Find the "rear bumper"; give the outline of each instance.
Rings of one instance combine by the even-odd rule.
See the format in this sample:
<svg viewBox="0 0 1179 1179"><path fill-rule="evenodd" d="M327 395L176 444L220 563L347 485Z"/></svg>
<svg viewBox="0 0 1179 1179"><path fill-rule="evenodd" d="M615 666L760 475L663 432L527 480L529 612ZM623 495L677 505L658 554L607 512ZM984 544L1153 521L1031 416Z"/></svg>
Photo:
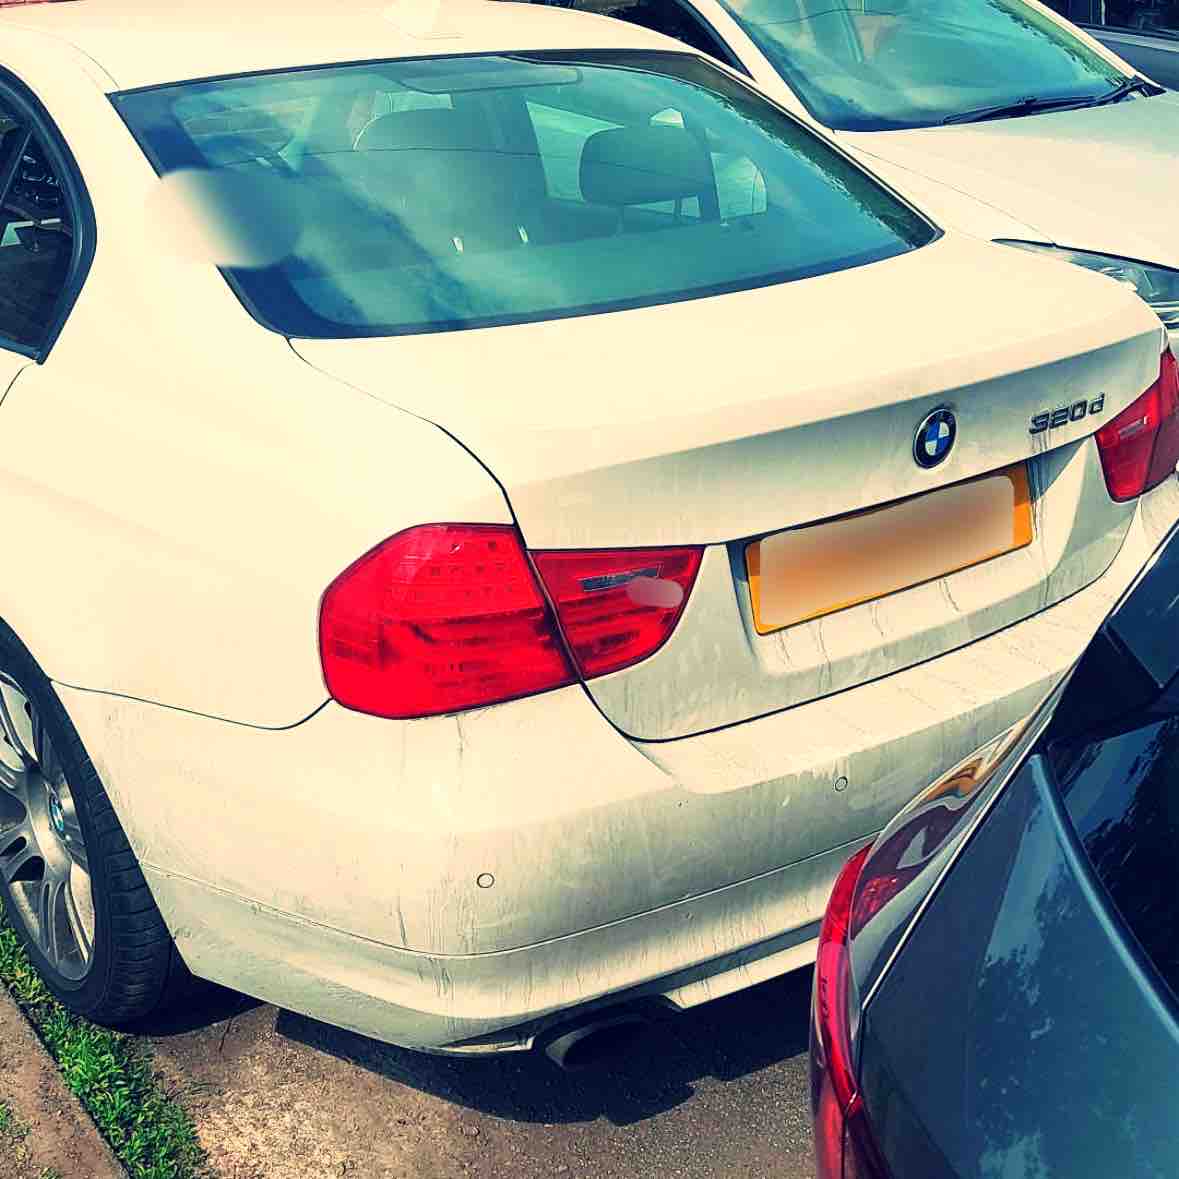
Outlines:
<svg viewBox="0 0 1179 1179"><path fill-rule="evenodd" d="M599 929L516 950L483 955L445 956L414 953L349 935L155 869L146 873L154 895L175 930L184 959L195 972L278 1005L375 1038L422 1050L469 1055L527 1050L544 1030L601 1006L644 1000L684 1010L812 963L818 924L797 928L800 893L809 898L808 911L821 903L850 849L835 849L813 861Z"/></svg>
<svg viewBox="0 0 1179 1179"><path fill-rule="evenodd" d="M927 781L1030 711L1073 663L1116 600L1179 517L1179 483L1171 480L1143 500L1114 564L1097 582L1025 622L908 670L819 701L701 736L654 745L628 741L608 725L579 687L472 713L403 724L360 716L331 705L292 730L264 731L120 698L60 687L59 692L99 770L181 951L194 973L326 1021L409 1047L474 1051L516 1048L573 1008L650 995L686 1007L807 963L832 880L852 848L871 836Z"/></svg>

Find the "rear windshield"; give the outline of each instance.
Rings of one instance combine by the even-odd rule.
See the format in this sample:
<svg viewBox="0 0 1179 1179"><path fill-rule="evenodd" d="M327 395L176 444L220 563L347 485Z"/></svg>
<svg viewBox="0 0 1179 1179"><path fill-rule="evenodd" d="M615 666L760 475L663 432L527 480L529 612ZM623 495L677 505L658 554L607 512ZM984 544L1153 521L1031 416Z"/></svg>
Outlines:
<svg viewBox="0 0 1179 1179"><path fill-rule="evenodd" d="M1123 73L1048 15L1019 0L721 0L814 115L828 127L849 130L880 130L940 124L947 118L988 107L1017 103L1028 98L1091 98L1105 94L1124 79Z"/></svg>
<svg viewBox="0 0 1179 1179"><path fill-rule="evenodd" d="M160 174L188 173L219 211L258 246L221 267L253 315L277 332L304 337L383 335L517 323L676 301L804 278L893 257L930 241L938 231L822 140L713 66L683 53L586 52L371 62L183 84L116 95L115 104Z"/></svg>

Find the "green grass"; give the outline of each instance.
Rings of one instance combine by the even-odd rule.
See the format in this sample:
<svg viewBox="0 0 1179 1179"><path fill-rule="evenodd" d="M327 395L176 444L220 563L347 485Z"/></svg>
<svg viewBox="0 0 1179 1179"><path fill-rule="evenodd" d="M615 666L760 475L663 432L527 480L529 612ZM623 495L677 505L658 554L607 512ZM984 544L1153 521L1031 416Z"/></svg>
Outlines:
<svg viewBox="0 0 1179 1179"><path fill-rule="evenodd" d="M26 1130L17 1120L10 1107L0 1100L0 1137L6 1137L12 1139L19 1139L24 1137Z"/></svg>
<svg viewBox="0 0 1179 1179"><path fill-rule="evenodd" d="M72 1015L52 997L30 964L13 930L0 912L0 983L4 984L28 1016L59 1067L68 1086L76 1094L133 1179L195 1179L206 1174L204 1160L190 1116L159 1085L153 1073L149 1050L131 1037L99 1027Z"/></svg>

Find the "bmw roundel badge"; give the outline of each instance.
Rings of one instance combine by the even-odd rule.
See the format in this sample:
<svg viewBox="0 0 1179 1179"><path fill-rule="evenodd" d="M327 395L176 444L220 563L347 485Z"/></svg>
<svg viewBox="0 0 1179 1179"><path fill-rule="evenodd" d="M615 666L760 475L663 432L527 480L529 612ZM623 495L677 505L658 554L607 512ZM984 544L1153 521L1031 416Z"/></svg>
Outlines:
<svg viewBox="0 0 1179 1179"><path fill-rule="evenodd" d="M928 469L938 466L948 457L955 443L957 432L956 416L948 409L943 407L934 411L924 418L917 428L914 439L913 456L919 466Z"/></svg>

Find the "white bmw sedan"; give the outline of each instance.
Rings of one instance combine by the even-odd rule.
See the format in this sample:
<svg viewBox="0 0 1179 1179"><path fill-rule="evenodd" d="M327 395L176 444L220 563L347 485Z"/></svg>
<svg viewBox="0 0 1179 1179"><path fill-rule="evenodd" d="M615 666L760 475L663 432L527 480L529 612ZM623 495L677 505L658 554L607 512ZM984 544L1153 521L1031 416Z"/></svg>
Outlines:
<svg viewBox="0 0 1179 1179"><path fill-rule="evenodd" d="M1179 95L1144 78L1114 52L1036 0L538 0L615 16L676 37L749 77L783 107L820 129L946 225L1098 271L1134 286L1179 339L1179 219L1173 194L1179 185Z"/></svg>
<svg viewBox="0 0 1179 1179"><path fill-rule="evenodd" d="M807 962L836 869L933 775L1018 723L1059 679L1179 516L1179 386L1160 322L1125 285L939 228L824 139L715 65L658 35L592 16L470 2L440 8L196 3L145 7L122 0L11 7L0 18L0 478L8 539L0 592L0 879L8 915L53 991L73 1010L116 1025L160 1007L190 973L401 1045L463 1053L519 1049L643 1000L685 1008Z"/></svg>

